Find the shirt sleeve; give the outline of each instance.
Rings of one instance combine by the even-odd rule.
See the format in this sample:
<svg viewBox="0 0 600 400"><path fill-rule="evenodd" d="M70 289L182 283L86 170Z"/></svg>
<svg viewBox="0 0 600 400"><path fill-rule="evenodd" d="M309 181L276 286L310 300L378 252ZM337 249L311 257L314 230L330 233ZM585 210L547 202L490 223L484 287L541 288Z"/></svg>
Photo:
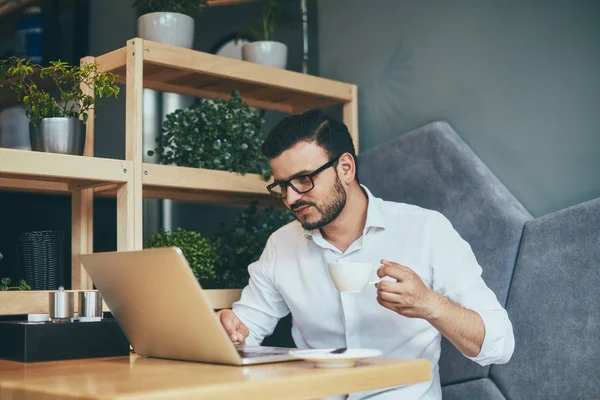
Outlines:
<svg viewBox="0 0 600 400"><path fill-rule="evenodd" d="M465 356L483 366L491 364L503 364L509 361L513 354L515 343L512 324L505 309L499 303L495 294L482 279L482 270L470 246L456 231L448 219L436 212L431 233L431 261L433 280L433 289L460 305L476 312L481 316L485 327L485 334L480 353L474 357Z"/></svg>
<svg viewBox="0 0 600 400"><path fill-rule="evenodd" d="M237 316L248 328L250 333L246 341L247 345L260 345L265 337L272 334L279 319L287 315L289 310L283 298L275 285L273 277L273 270L276 259L276 250L271 237L267 242L259 260L249 265L248 269L250 277L249 283L243 290L240 300L234 303L232 309Z"/></svg>

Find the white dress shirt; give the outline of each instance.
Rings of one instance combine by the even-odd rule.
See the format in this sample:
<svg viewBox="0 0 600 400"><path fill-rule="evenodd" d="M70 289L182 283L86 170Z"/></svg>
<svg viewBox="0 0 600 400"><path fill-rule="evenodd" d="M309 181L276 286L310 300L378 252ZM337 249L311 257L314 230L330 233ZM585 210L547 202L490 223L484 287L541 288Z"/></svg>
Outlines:
<svg viewBox="0 0 600 400"><path fill-rule="evenodd" d="M414 270L427 286L466 308L476 311L482 317L485 327L485 336L480 354L469 358L481 365L507 362L513 354L514 340L512 325L506 312L481 277L481 269L470 247L453 228L450 222L440 213L408 204L389 202L373 196L366 187L361 185L368 197L367 216L363 234L343 253L324 239L319 230L305 231L297 221L286 225L271 235L259 260L249 266L250 280L239 301L233 305L233 310L250 331L246 344L259 345L265 337L272 333L278 320L291 312L293 321L292 336L298 348L370 348L382 350L384 357L407 358L424 358L432 361L432 381L378 391L351 394L349 398L404 399L442 399L438 367L440 352L441 334L424 319L404 317L380 305L376 300L376 288L371 284L361 293L340 294L333 285L327 270L327 262L342 261L379 263L381 259L397 262ZM371 280L377 280L376 267Z"/></svg>

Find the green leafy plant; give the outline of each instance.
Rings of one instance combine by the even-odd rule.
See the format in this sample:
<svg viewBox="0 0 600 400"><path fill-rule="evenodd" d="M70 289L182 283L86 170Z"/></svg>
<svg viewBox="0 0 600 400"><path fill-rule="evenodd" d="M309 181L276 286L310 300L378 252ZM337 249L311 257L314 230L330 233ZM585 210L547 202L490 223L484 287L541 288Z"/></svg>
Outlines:
<svg viewBox="0 0 600 400"><path fill-rule="evenodd" d="M263 139L261 131L263 120L243 102L238 92L234 90L229 100L217 99L213 101L204 101L185 109L180 109L168 115L163 125L162 134L157 140L157 149L147 152L151 156L158 154L162 164L174 164L180 166L222 170L242 173L258 173L269 179L271 173L268 161L261 151Z"/></svg>
<svg viewBox="0 0 600 400"><path fill-rule="evenodd" d="M270 41L273 40L274 34L277 27L288 24L293 20L290 15L290 14L285 11L285 6L286 0L268 0L264 2L262 10L261 17L251 23L247 28L251 35L260 40Z"/></svg>
<svg viewBox="0 0 600 400"><path fill-rule="evenodd" d="M145 247L150 248L168 247L175 246L181 249L191 268L198 280L202 281L216 278L215 267L218 257L216 248L212 240L208 238L202 237L199 233L178 228L177 230L171 233L164 229L153 235L149 239Z"/></svg>
<svg viewBox="0 0 600 400"><path fill-rule="evenodd" d="M217 245L219 255L217 265L217 278L210 285L220 288L243 288L248 282L249 277L247 267L253 262L259 259L262 252L270 235L282 226L294 220L293 215L286 210L276 210L270 207L260 211L257 206L257 201L253 203L237 215L234 225L231 229L223 228L212 236Z"/></svg>
<svg viewBox="0 0 600 400"><path fill-rule="evenodd" d="M207 0L136 0L133 4L139 11L141 15L156 12L171 12L189 15L193 15L194 13L201 12L208 4Z"/></svg>
<svg viewBox="0 0 600 400"><path fill-rule="evenodd" d="M10 286L12 280L9 278L5 277L0 279L0 291L17 290L31 290L31 287L27 284L25 280L20 280L18 286ZM4 259L3 258L3 256L1 252L0 254L0 260Z"/></svg>
<svg viewBox="0 0 600 400"><path fill-rule="evenodd" d="M17 290L23 291L24 290L31 290L31 287L27 284L25 280L20 280L18 286L10 286L11 282L11 278L2 278L0 281L0 291Z"/></svg>
<svg viewBox="0 0 600 400"><path fill-rule="evenodd" d="M249 281L248 266L259 258L270 235L282 226L295 219L291 213L270 208L259 210L255 201L251 205L238 214L232 228L223 227L213 235L205 237L196 232L179 228L172 234L163 229L149 239L145 247L150 248L176 246L180 248L188 261L192 270L205 289L212 289L243 288Z"/></svg>
<svg viewBox="0 0 600 400"><path fill-rule="evenodd" d="M87 122L89 109L98 109L100 104L96 98L111 97L117 97L120 88L115 84L116 75L108 72L99 72L97 64L87 63L80 66L72 66L62 61L51 61L49 66L43 67L26 59L13 57L0 61L0 87L8 85L16 95L18 101L23 103L26 113L35 127L41 119L51 117L63 117L82 118L83 124ZM47 90L40 88L40 80L50 79L52 89L56 93L56 97ZM85 86L95 92L95 97L84 92Z"/></svg>

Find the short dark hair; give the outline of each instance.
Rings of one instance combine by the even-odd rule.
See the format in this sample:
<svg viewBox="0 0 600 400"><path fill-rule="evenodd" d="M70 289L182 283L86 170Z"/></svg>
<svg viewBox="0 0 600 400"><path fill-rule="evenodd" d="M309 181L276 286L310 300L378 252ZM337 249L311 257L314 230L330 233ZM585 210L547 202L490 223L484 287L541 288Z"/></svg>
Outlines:
<svg viewBox="0 0 600 400"><path fill-rule="evenodd" d="M314 142L325 150L330 160L341 155L346 152L351 154L356 162L356 157L354 145L350 134L346 126L343 122L329 117L320 110L317 109L304 112L304 113L287 117L278 123L268 134L262 146L262 151L265 156L270 159L275 158L298 143L303 142Z"/></svg>

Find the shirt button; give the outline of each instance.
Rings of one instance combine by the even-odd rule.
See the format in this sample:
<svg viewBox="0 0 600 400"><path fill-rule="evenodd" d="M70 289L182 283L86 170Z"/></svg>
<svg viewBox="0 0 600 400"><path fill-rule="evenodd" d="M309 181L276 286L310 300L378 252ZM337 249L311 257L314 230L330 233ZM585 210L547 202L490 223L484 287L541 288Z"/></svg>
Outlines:
<svg viewBox="0 0 600 400"><path fill-rule="evenodd" d="M349 336L351 337L355 336L355 333L353 332L349 332Z"/></svg>

